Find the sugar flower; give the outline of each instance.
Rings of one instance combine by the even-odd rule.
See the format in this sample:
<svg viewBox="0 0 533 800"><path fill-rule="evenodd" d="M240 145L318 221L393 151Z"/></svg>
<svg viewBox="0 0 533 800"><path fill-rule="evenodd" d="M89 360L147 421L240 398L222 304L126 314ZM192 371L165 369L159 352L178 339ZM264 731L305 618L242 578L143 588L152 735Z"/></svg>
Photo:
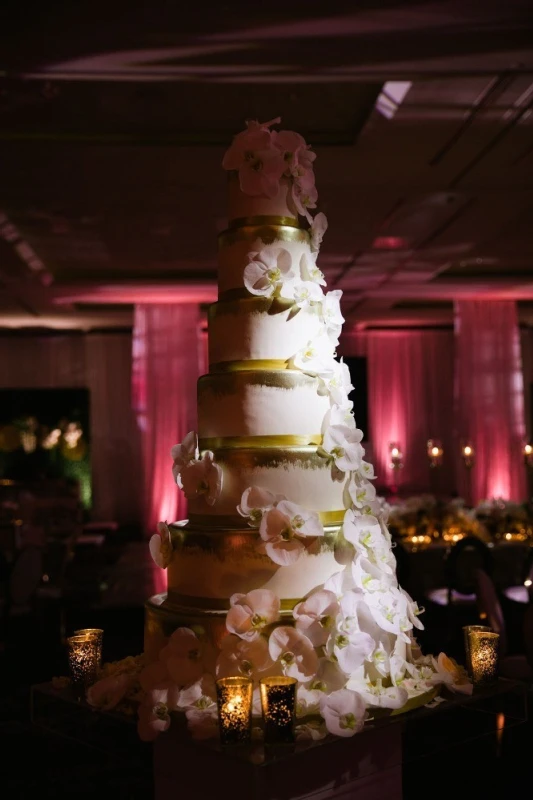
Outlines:
<svg viewBox="0 0 533 800"><path fill-rule="evenodd" d="M372 707L395 709L403 708L408 699L408 693L405 688L397 686L384 686L381 677L374 682L359 677L348 681L347 687L353 691L357 692L367 706Z"/></svg>
<svg viewBox="0 0 533 800"><path fill-rule="evenodd" d="M336 617L339 611L339 606L335 593L325 590L320 590L315 592L294 607L293 613L296 629L305 634L315 647L326 644L330 632L334 625Z"/></svg>
<svg viewBox="0 0 533 800"><path fill-rule="evenodd" d="M182 443L174 445L171 450L171 456L173 460L172 472L175 480L180 487L182 487L180 475L184 467L198 459L199 455L198 450L198 437L196 432L190 431L185 437Z"/></svg>
<svg viewBox="0 0 533 800"><path fill-rule="evenodd" d="M282 495L275 495L269 491L258 487L249 487L243 493L240 505L237 506L237 510L240 515L248 519L248 526L258 528L265 512L276 505L278 501L287 499Z"/></svg>
<svg viewBox="0 0 533 800"><path fill-rule="evenodd" d="M308 308L316 304L321 302L323 295L321 288L318 284L310 280L301 280L298 278L294 278L285 282L281 287L280 293L281 297L292 301L294 305L301 309Z"/></svg>
<svg viewBox="0 0 533 800"><path fill-rule="evenodd" d="M166 687L147 692L139 706L138 711L138 722L137 726L139 738L143 741L153 741L160 733L165 731L169 728L171 720L170 712L176 709L177 693L177 687L170 688Z"/></svg>
<svg viewBox="0 0 533 800"><path fill-rule="evenodd" d="M297 679L302 682L309 681L316 672L318 663L317 655L310 640L301 632L291 627L285 626L279 626L271 633L268 645L270 655L273 661L280 664L283 674Z"/></svg>
<svg viewBox="0 0 533 800"><path fill-rule="evenodd" d="M336 346L342 329L342 325L344 321L340 308L340 301L342 294L342 290L334 290L327 292L323 299L320 310L320 317L325 327L328 336Z"/></svg>
<svg viewBox="0 0 533 800"><path fill-rule="evenodd" d="M328 644L327 652L332 652L336 659L340 668L346 675L350 675L353 671L360 667L370 658L375 646L374 640L369 634L359 630L357 624L352 627L347 625L342 629L333 633L330 637Z"/></svg>
<svg viewBox="0 0 533 800"><path fill-rule="evenodd" d="M323 435L330 426L336 426L340 425L354 429L357 427L353 413L353 401L348 401L345 407L335 404L333 404L327 412L324 418L322 426Z"/></svg>
<svg viewBox="0 0 533 800"><path fill-rule="evenodd" d="M188 464L183 470L181 474L182 485L185 495L188 500L195 499L200 496L203 496L208 505L214 505L220 494L222 487L223 474L220 466L214 462L214 454L210 451L205 451L201 460L195 461Z"/></svg>
<svg viewBox="0 0 533 800"><path fill-rule="evenodd" d="M247 255L249 260L244 272L244 284L251 294L259 296L271 297L278 293L283 284L295 277L292 267L292 257L286 249L267 244L260 252L251 252Z"/></svg>
<svg viewBox="0 0 533 800"><path fill-rule="evenodd" d="M230 634L222 639L221 649L216 666L216 677L227 677L241 675L257 680L268 670L272 667L272 662L267 641L262 635L250 641L245 640Z"/></svg>
<svg viewBox="0 0 533 800"><path fill-rule="evenodd" d="M433 665L436 675L432 682L436 683L441 682L445 684L447 688L454 692L464 694L471 695L473 690L473 686L469 679L465 669L461 666L453 659L447 656L445 653L441 652L436 659L432 658Z"/></svg>
<svg viewBox="0 0 533 800"><path fill-rule="evenodd" d="M352 574L356 588L364 592L376 592L385 591L395 585L396 579L392 572L388 573L382 570L380 566L370 561L361 551L352 562Z"/></svg>
<svg viewBox="0 0 533 800"><path fill-rule="evenodd" d="M291 358L292 366L305 372L311 375L319 376L324 379L333 377L335 370L334 351L334 347L325 335L320 335L310 341L299 351Z"/></svg>
<svg viewBox="0 0 533 800"><path fill-rule="evenodd" d="M280 598L273 592L266 589L255 589L246 594L234 594L230 599L231 606L226 618L226 626L228 631L235 634L241 638L250 641L258 637L265 626L273 623L279 618L280 606Z"/></svg>
<svg viewBox="0 0 533 800"><path fill-rule="evenodd" d="M324 719L329 733L344 737L352 736L362 728L367 717L365 703L361 696L357 693L346 689L341 689L322 698L321 713Z"/></svg>
<svg viewBox="0 0 533 800"><path fill-rule="evenodd" d="M376 499L376 488L364 478L359 475L355 474L352 478L347 487L350 498L355 508L359 509L363 508Z"/></svg>
<svg viewBox="0 0 533 800"><path fill-rule="evenodd" d="M160 653L160 658L164 663L172 681L180 687L187 686L199 680L204 671L202 643L191 629L186 627L180 627L174 631L167 644Z"/></svg>
<svg viewBox="0 0 533 800"><path fill-rule="evenodd" d="M172 559L173 550L170 532L167 523L159 522L157 526L158 533L153 535L150 540L149 545L150 552L153 560L158 567L165 569L168 567Z"/></svg>
<svg viewBox="0 0 533 800"><path fill-rule="evenodd" d="M349 394L354 388L352 384L348 367L342 360L339 362L333 360L330 372L320 375L324 384L319 391L320 394L329 395L331 403L339 406L345 409L349 404Z"/></svg>
<svg viewBox="0 0 533 800"><path fill-rule="evenodd" d="M357 554L361 554L373 564L377 565L382 571L392 575L394 571L395 562L388 543L384 538L379 521L373 515L356 514L353 509L348 509L344 515L343 530L345 538L354 545Z"/></svg>
<svg viewBox="0 0 533 800"><path fill-rule="evenodd" d="M361 430L342 425L330 425L325 431L323 439L323 444L318 450L319 454L325 457L329 463L333 464L341 473L353 471L359 469L365 452L361 444L363 433Z"/></svg>
<svg viewBox="0 0 533 800"><path fill-rule="evenodd" d="M321 286L325 286L326 284L325 278L322 272L318 267L316 263L316 258L314 254L306 253L304 252L301 257L300 262L300 275L304 281L310 281ZM321 295L321 301L324 296L325 295Z"/></svg>
<svg viewBox="0 0 533 800"><path fill-rule="evenodd" d="M260 526L260 536L265 543L264 547L265 551L274 562L283 566L295 562L302 554L305 548L301 538L323 536L323 527L316 512L309 511L296 504L283 500L275 507L266 512L262 519Z"/></svg>
<svg viewBox="0 0 533 800"><path fill-rule="evenodd" d="M326 215L321 211L314 216L310 229L311 247L312 251L317 252L320 248L324 235L328 227L328 223Z"/></svg>
<svg viewBox="0 0 533 800"><path fill-rule="evenodd" d="M121 675L105 677L98 681L89 688L87 694L87 703L93 707L106 711L110 710L118 704L132 687L134 680L131 675L123 674Z"/></svg>

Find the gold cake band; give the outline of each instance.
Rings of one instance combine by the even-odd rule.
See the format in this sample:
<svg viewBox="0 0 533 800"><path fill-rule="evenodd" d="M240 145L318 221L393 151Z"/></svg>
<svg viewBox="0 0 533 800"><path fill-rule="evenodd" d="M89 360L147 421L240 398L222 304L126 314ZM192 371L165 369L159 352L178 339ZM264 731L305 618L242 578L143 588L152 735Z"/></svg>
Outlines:
<svg viewBox="0 0 533 800"><path fill-rule="evenodd" d="M239 227L261 226L268 225L293 227L294 228L301 228L298 218L279 215L256 215L254 216L235 218L230 221L228 226L228 230Z"/></svg>
<svg viewBox="0 0 533 800"><path fill-rule="evenodd" d="M167 606L183 608L189 611L193 610L226 612L230 607L230 603L229 598L218 598L184 595L179 593L175 593L169 589L168 594ZM280 603L280 607L282 611L291 611L302 599L282 599Z"/></svg>
<svg viewBox="0 0 533 800"><path fill-rule="evenodd" d="M256 370L285 370L290 369L287 360L277 359L252 359L245 360L218 362L210 365L210 373L251 371ZM298 370L292 370L298 372Z"/></svg>
<svg viewBox="0 0 533 800"><path fill-rule="evenodd" d="M188 521L191 527L197 527L213 529L226 529L234 531L237 527L241 532L247 532L251 534L258 534L258 530L247 525L244 517L237 515L203 515L190 514ZM321 523L326 527L333 527L342 525L346 511L346 509L323 512L317 512Z"/></svg>
<svg viewBox="0 0 533 800"><path fill-rule="evenodd" d="M199 441L199 449L202 451L223 448L262 448L299 446L321 445L324 437L320 434L314 434L312 435L271 435L241 436L221 437L201 438Z"/></svg>
<svg viewBox="0 0 533 800"><path fill-rule="evenodd" d="M218 235L219 251L224 247L231 246L239 242L253 242L259 240L263 243L268 245L277 241L309 243L309 234L307 230L287 223L288 218L250 217L252 218L240 218L242 224L227 229ZM262 219L281 220L268 222L258 222Z"/></svg>

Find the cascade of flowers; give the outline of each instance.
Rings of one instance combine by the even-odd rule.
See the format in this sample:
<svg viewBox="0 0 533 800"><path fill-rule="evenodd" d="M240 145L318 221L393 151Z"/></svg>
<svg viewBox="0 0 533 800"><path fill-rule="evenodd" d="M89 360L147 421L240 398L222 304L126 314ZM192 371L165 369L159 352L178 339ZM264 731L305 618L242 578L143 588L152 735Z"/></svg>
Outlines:
<svg viewBox="0 0 533 800"><path fill-rule="evenodd" d="M263 124L248 121L246 130L236 136L223 161L225 169L238 171L241 190L248 195L276 196L282 179L288 179L293 205L310 223L311 252L294 265L289 251L272 244L249 254L242 281L251 294L290 300L295 307L317 314L321 332L290 358L290 366L318 378L318 392L329 397L330 406L322 424L322 442L317 451L331 469L332 478L343 483L345 512L336 547L344 553L338 572L295 605L290 622L280 615L280 598L270 590L260 589L232 596L226 620L227 634L218 653L201 628L178 628L154 662L139 675L144 697L140 706L140 736L151 739L170 725L171 711L183 711L194 738L214 737L217 731L215 678L240 674L252 677L256 685L261 677L283 674L297 679L297 737L316 740L328 734L353 736L375 708L401 709L411 697L422 696L443 683L455 691L469 693L473 690L462 667L442 653L437 658L422 655L413 632L422 627L419 607L398 584L385 504L375 495L373 466L364 459L363 432L357 428L349 395L352 389L348 366L335 357L343 320L340 308L341 291L324 292L325 279L316 261L328 221L321 212L312 219L309 210L316 207L317 195L312 167L315 155L300 135L290 131L271 131L279 119ZM293 503L291 499L254 486L245 490L236 511L259 533L259 550L282 568L303 556L309 543L325 534L318 514ZM193 432L172 449L173 476L188 499L202 497L213 506L222 491L223 473L210 450L199 456L197 435ZM172 539L166 523L161 523L149 546L157 565L165 569L172 559ZM254 715L261 716L258 688L254 692Z"/></svg>

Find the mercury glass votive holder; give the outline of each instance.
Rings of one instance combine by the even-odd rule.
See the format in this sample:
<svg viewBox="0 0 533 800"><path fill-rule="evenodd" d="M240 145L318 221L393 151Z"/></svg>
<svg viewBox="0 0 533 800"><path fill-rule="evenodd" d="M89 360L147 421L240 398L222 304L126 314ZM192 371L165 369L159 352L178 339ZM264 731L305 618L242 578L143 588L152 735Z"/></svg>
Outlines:
<svg viewBox="0 0 533 800"><path fill-rule="evenodd" d="M284 676L268 677L260 679L260 695L262 712L264 724L264 740L266 744L285 744L294 742L295 737L296 699L296 689L297 683L296 679Z"/></svg>
<svg viewBox="0 0 533 800"><path fill-rule="evenodd" d="M99 658L98 665L100 669L102 662L102 658L103 636L104 632L103 629L97 628L85 628L76 630L73 633L74 636L85 636L93 638L97 641L99 652Z"/></svg>
<svg viewBox="0 0 533 800"><path fill-rule="evenodd" d="M480 631L491 632L493 628L486 626L476 624L472 625L463 626L463 627L465 658L466 659L465 664L468 667L470 659L470 643L469 636L470 632L475 631Z"/></svg>
<svg viewBox="0 0 533 800"><path fill-rule="evenodd" d="M245 677L228 677L217 679L216 684L217 702L219 719L220 735L220 741L222 745L243 745L251 743L253 680Z"/></svg>
<svg viewBox="0 0 533 800"><path fill-rule="evenodd" d="M96 682L99 668L99 656L100 650L97 638L84 635L74 635L66 639L67 647L69 670L75 695L79 699L84 698L88 688Z"/></svg>
<svg viewBox="0 0 533 800"><path fill-rule="evenodd" d="M496 682L498 675L499 653L499 634L491 631L473 630L469 632L469 652L467 668L472 681L473 685L478 687L489 686Z"/></svg>

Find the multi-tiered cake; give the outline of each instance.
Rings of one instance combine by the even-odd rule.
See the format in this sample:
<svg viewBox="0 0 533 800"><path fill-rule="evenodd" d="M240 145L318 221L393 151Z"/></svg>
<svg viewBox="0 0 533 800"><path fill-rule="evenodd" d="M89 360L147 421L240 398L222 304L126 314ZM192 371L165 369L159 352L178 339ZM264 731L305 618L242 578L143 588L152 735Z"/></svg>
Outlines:
<svg viewBox="0 0 533 800"><path fill-rule="evenodd" d="M334 356L341 330L340 291L329 291L316 261L327 224L324 214L311 215L317 200L313 168L314 153L298 133L272 130L278 119L263 125L252 121L234 140L222 162L229 175L229 226L219 237L219 299L209 311L209 373L198 381L198 430L172 449L174 479L188 499L189 520L160 526L150 545L157 564L168 569L168 594L152 598L147 605L145 651L152 663L142 679L147 691L170 683L180 691L169 706L186 711L192 729L213 732L213 677L245 673L257 680L262 676L283 673L297 678L301 732L317 737L324 731L350 736L363 724L367 707L403 708L414 697L427 696L439 683L462 683L461 671L447 658L422 657L412 632L421 626L417 604L398 586L385 509L375 495L373 466L364 460L363 433L356 426L349 397L352 388L348 368Z"/></svg>

